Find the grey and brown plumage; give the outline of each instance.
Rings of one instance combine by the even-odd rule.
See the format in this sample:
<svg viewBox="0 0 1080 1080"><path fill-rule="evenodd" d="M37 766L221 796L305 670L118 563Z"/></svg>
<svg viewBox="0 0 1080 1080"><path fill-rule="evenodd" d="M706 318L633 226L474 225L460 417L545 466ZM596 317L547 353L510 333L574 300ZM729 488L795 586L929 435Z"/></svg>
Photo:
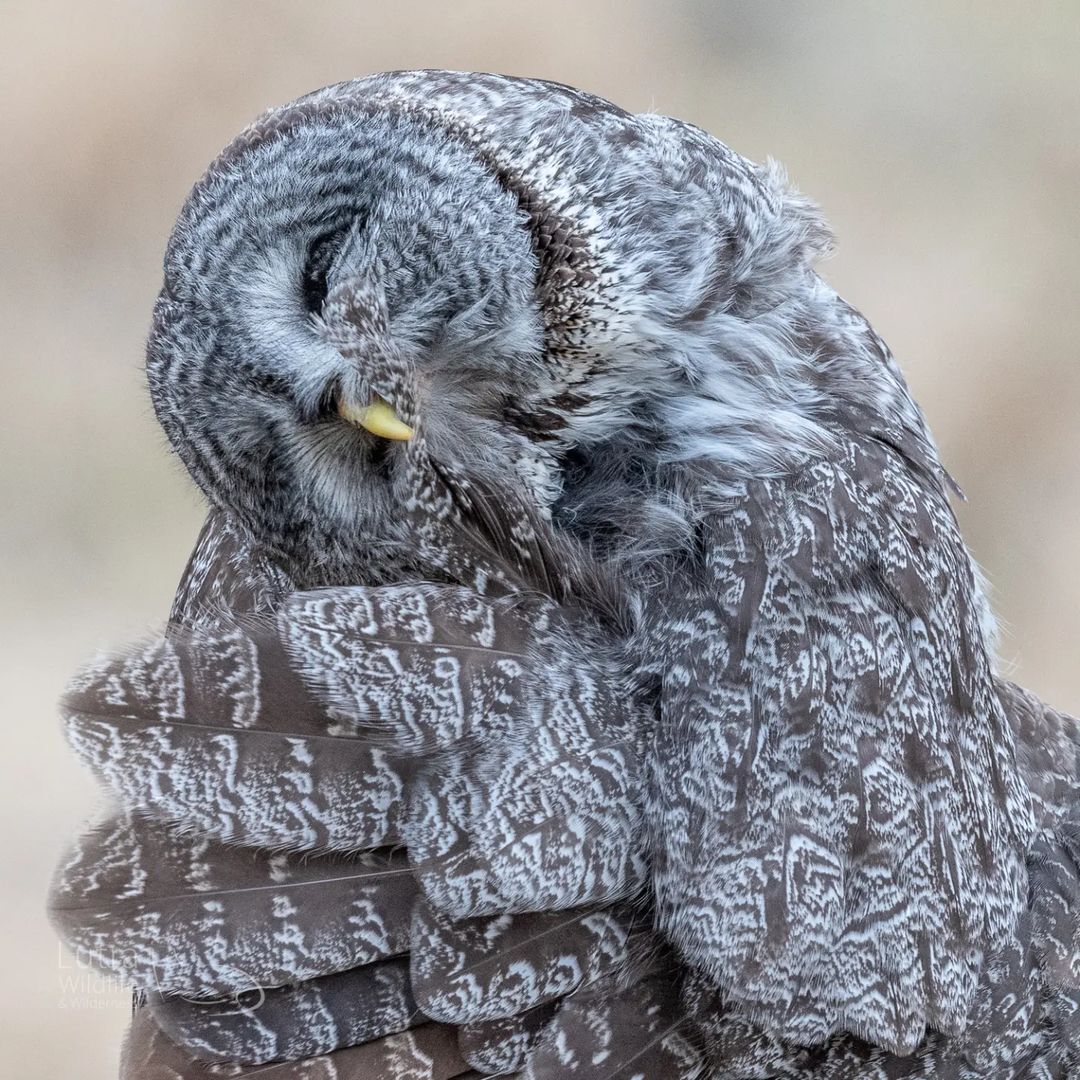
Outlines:
<svg viewBox="0 0 1080 1080"><path fill-rule="evenodd" d="M215 509L181 591L169 636L87 668L65 700L71 743L118 795L122 812L84 839L58 877L53 910L68 939L148 992L158 1032L139 1019L140 1076L164 1053L253 1063L316 1056L332 1071L345 1046L434 1030L430 1067L407 1041L386 1075L673 1076L1067 1075L1076 1058L1076 725L994 676L986 604L948 503L949 480L894 361L879 337L812 270L828 234L808 202L697 128L536 80L412 71L339 84L266 115L220 156L191 194L172 237L148 350L150 389L164 430Z"/></svg>

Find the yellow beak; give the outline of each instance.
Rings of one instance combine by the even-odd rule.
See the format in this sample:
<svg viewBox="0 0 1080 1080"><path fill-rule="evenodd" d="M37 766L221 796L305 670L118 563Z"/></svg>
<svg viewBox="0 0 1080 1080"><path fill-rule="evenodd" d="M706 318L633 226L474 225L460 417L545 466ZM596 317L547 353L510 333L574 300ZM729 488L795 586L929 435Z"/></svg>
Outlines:
<svg viewBox="0 0 1080 1080"><path fill-rule="evenodd" d="M377 397L370 405L360 408L345 402L340 402L338 408L339 415L347 421L362 427L374 435L391 440L406 441L412 438L414 434L413 428L403 422L399 419L391 406L381 398Z"/></svg>

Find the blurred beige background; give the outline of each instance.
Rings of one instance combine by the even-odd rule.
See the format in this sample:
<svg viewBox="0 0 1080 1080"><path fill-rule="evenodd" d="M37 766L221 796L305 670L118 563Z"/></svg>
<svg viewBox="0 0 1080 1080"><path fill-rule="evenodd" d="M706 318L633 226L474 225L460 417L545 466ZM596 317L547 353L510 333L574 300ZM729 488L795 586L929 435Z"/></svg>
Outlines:
<svg viewBox="0 0 1080 1080"><path fill-rule="evenodd" d="M378 69L435 66L537 75L580 85L636 110L651 109L696 121L750 157L785 161L795 182L822 203L838 234L839 252L824 273L870 318L903 363L969 503L959 509L968 539L991 579L1004 626L1003 660L1018 678L1059 705L1080 712L1080 480L1080 303L1080 71L1080 4L785 2L728 3L717 0L367 3L236 1L61 3L4 0L0 68L3 175L0 305L3 315L2 543L5 773L0 789L5 835L0 899L6 973L0 993L6 1065L19 1078L112 1077L130 995L62 957L41 912L52 863L99 798L60 742L53 704L64 679L88 653L161 622L201 517L199 500L156 429L142 383L141 352L167 234L185 193L212 156L258 111L318 86Z"/></svg>

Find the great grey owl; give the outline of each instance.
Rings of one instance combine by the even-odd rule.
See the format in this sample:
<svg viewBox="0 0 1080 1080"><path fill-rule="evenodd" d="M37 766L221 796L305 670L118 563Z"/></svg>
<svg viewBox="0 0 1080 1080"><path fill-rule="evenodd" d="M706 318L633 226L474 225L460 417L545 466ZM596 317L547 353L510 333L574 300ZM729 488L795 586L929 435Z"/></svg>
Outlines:
<svg viewBox="0 0 1080 1080"><path fill-rule="evenodd" d="M1080 1069L1078 738L1076 724L994 674L987 607L949 505L950 481L895 362L872 328L813 271L829 237L812 204L696 127L543 81L422 70L380 75L327 88L265 115L225 150L191 192L169 244L146 362L154 406L171 442L213 507L164 636L89 666L64 700L69 742L117 795L117 813L85 836L59 870L51 908L67 942L143 992L124 1060L128 1078L231 1076L409 1078L515 1074L535 1078L1065 1077Z"/></svg>

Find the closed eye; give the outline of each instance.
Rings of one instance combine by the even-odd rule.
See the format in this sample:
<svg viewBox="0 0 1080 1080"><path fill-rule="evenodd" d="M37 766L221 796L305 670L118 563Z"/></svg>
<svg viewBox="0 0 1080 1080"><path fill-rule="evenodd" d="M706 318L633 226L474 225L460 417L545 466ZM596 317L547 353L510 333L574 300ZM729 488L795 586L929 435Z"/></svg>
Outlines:
<svg viewBox="0 0 1080 1080"><path fill-rule="evenodd" d="M329 221L324 222L325 230L316 236L309 245L301 282L301 289L306 309L315 317L321 314L329 289L329 276L335 262L347 243L358 238L368 227L368 213L361 208L354 207L347 209L345 218L338 216L333 223Z"/></svg>
<svg viewBox="0 0 1080 1080"><path fill-rule="evenodd" d="M301 284L305 307L312 314L317 316L321 313L328 291L328 274L345 238L346 230L337 230L319 235L310 245Z"/></svg>

